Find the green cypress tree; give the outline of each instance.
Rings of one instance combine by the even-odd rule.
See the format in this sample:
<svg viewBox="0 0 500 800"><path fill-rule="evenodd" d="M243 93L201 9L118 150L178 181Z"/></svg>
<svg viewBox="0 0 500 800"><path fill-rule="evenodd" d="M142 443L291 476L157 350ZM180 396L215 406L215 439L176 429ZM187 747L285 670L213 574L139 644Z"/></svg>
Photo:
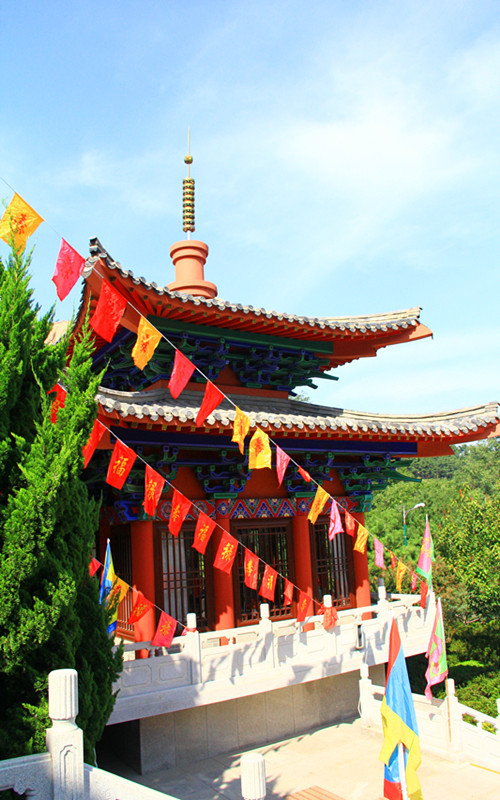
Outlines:
<svg viewBox="0 0 500 800"><path fill-rule="evenodd" d="M93 747L99 739L113 705L112 684L121 668L121 653L114 654L107 632L107 611L99 605L97 581L88 576L88 563L98 523L98 504L90 498L80 475L83 466L82 447L88 438L96 412L95 394L100 377L91 370L91 344L87 331L74 344L72 356L66 366L67 339L53 346L44 344L53 322L53 312L41 316L30 289L28 269L32 257L12 252L6 264L0 261L0 694L4 711L0 718L0 759L44 750L47 715L47 675L54 668L78 669L80 713L77 722L84 730L87 761L93 761ZM58 379L67 391L65 406L59 410L56 422L51 423L51 402L46 394Z"/></svg>

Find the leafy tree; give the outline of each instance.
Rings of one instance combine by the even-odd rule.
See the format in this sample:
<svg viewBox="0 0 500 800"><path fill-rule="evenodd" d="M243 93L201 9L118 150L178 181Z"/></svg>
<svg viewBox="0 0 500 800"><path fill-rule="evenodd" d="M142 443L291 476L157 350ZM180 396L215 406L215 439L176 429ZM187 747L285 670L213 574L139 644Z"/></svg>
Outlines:
<svg viewBox="0 0 500 800"><path fill-rule="evenodd" d="M121 653L113 654L112 643L106 633L106 611L98 603L96 580L89 579L88 564L98 520L98 505L90 499L79 475L82 468L82 446L87 440L96 410L94 397L100 377L91 373L91 344L87 330L74 345L71 359L65 369L67 340L53 346L44 344L53 320L53 312L40 317L29 286L28 268L31 260L13 252L6 263L0 262L0 690L4 713L0 721L0 759L44 749L44 733L48 723L46 696L48 671L67 666L78 670L80 685L80 711L78 723L84 729L87 760L93 761L93 745L99 739L113 705L112 684L120 669ZM46 396L59 376L67 391L65 407L59 409L56 423L51 422L51 400Z"/></svg>

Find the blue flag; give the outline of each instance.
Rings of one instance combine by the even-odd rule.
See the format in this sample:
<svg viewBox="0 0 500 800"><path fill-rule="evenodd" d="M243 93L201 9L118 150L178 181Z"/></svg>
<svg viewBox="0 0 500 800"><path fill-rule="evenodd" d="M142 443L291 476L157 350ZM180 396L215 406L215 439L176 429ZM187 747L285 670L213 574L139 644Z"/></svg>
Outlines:
<svg viewBox="0 0 500 800"><path fill-rule="evenodd" d="M105 560L99 594L99 600L101 604L104 602L108 605L115 600L115 607L112 613L110 621L107 630L108 634L114 634L117 626L118 605L116 602L116 597L110 593L116 578L112 558L109 538L107 544Z"/></svg>

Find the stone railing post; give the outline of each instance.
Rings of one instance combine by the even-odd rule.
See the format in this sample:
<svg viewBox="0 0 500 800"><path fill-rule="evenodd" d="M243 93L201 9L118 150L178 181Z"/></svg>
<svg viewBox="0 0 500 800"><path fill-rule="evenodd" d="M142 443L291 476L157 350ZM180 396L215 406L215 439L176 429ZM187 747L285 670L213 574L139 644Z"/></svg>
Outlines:
<svg viewBox="0 0 500 800"><path fill-rule="evenodd" d="M262 603L260 606L259 635L262 639L264 643L264 647L265 659L270 668L275 666L274 639L273 626L270 617L270 608L268 603Z"/></svg>
<svg viewBox="0 0 500 800"><path fill-rule="evenodd" d="M335 627L324 631L325 637L325 648L327 657L335 656L337 652L337 628ZM322 599L323 604L325 608L333 608L333 600L332 595L325 594Z"/></svg>
<svg viewBox="0 0 500 800"><path fill-rule="evenodd" d="M46 731L46 745L52 761L53 800L83 800L84 792L83 733L74 722L78 713L78 676L75 669L61 669L50 672L48 678L49 714L53 726Z"/></svg>
<svg viewBox="0 0 500 800"><path fill-rule="evenodd" d="M241 792L244 800L263 800L266 796L266 787L265 760L263 755L258 753L246 753L241 758L240 764L241 766Z"/></svg>
<svg viewBox="0 0 500 800"><path fill-rule="evenodd" d="M462 715L459 708L459 701L455 694L455 683L453 679L446 679L446 697L448 724L449 752L459 759L463 752L462 727L463 724Z"/></svg>
<svg viewBox="0 0 500 800"><path fill-rule="evenodd" d="M380 711L373 698L373 685L369 675L369 669L367 664L363 663L360 667L359 692L359 698L358 709L362 722L365 727L380 727L381 720L380 715Z"/></svg>
<svg viewBox="0 0 500 800"><path fill-rule="evenodd" d="M194 685L202 682L202 670L201 643L200 634L197 629L197 621L195 613L189 612L186 617L186 636L188 639L186 650L191 662L190 666L191 684Z"/></svg>

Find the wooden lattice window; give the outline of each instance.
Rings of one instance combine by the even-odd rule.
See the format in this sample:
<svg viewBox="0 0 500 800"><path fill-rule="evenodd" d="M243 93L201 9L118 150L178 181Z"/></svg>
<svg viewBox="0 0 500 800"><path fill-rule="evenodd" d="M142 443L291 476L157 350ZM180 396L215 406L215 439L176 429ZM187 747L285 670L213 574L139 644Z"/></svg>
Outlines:
<svg viewBox="0 0 500 800"><path fill-rule="evenodd" d="M210 582L207 572L207 563L208 559L192 547L194 536L195 527L186 523L177 537L172 536L165 527L161 529L163 574L162 579L164 607L165 611L185 625L187 613L196 613L198 630L206 630L209 624L210 611L209 592L206 584Z"/></svg>
<svg viewBox="0 0 500 800"><path fill-rule="evenodd" d="M289 519L266 521L256 520L250 523L233 523L232 530L243 546L254 552L261 560L259 565L258 588L262 579L265 564L268 564L279 573L276 585L275 602L270 604L270 617L274 620L293 617L292 606L285 606L283 600L284 580L280 575L294 581L293 568L293 552L291 524ZM241 625L258 622L260 604L267 601L255 591L244 585L244 550L240 548L236 567L233 571L235 578L234 592L236 603L236 624Z"/></svg>
<svg viewBox="0 0 500 800"><path fill-rule="evenodd" d="M336 534L331 542L328 538L329 523L327 518L321 519L313 526L312 545L315 586L315 597L321 599L324 594L332 594L334 607L342 608L355 606L355 581L353 561L353 538L344 533Z"/></svg>

